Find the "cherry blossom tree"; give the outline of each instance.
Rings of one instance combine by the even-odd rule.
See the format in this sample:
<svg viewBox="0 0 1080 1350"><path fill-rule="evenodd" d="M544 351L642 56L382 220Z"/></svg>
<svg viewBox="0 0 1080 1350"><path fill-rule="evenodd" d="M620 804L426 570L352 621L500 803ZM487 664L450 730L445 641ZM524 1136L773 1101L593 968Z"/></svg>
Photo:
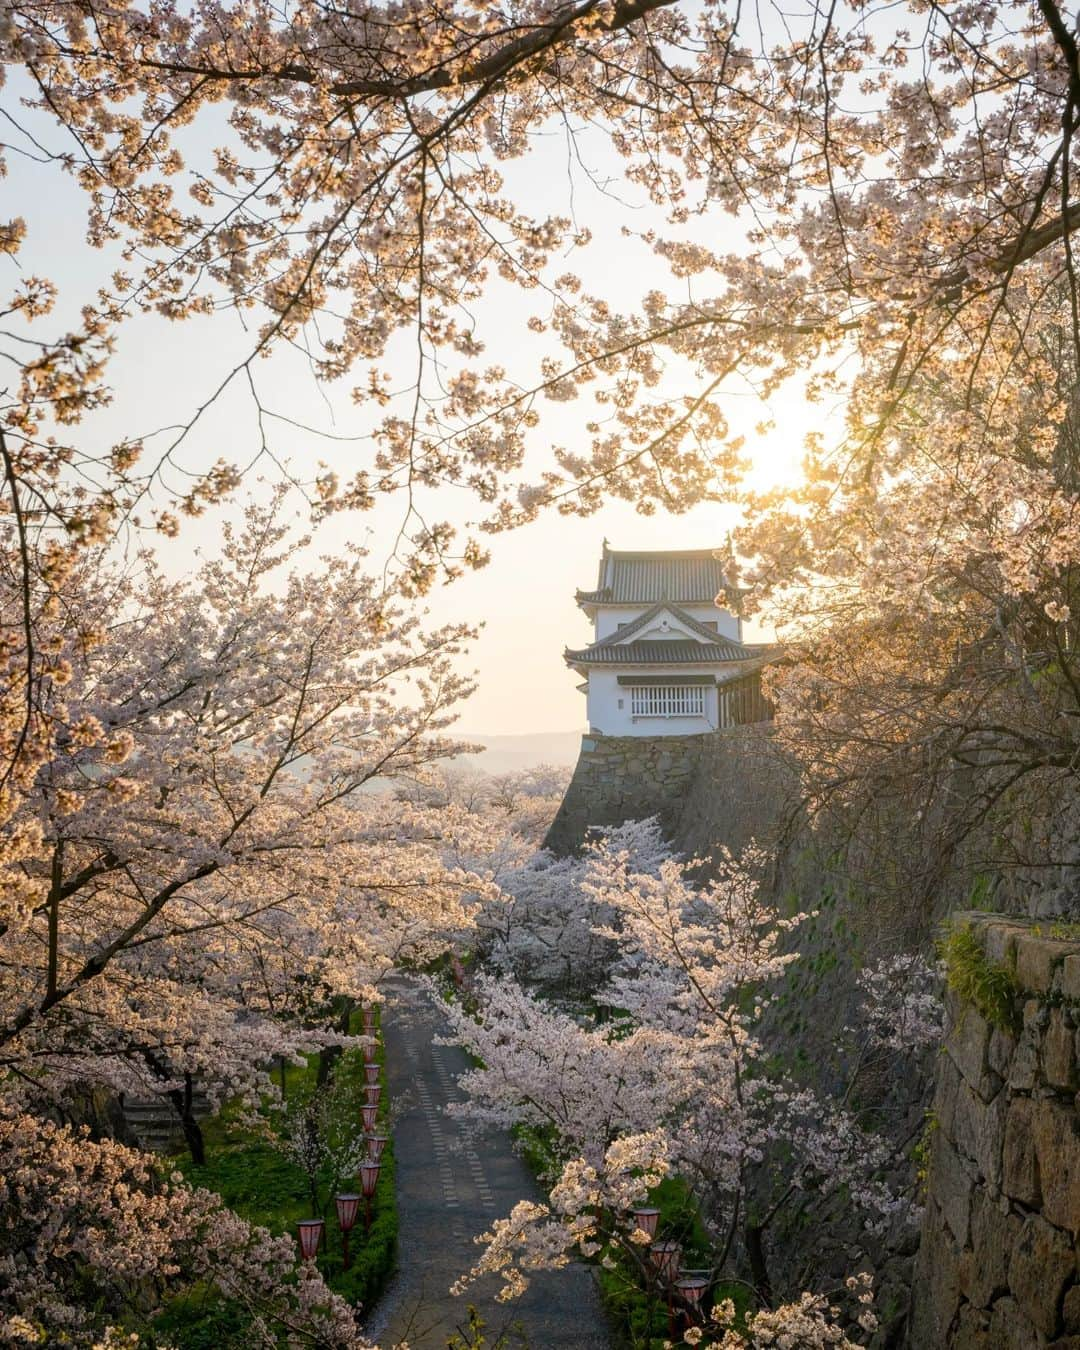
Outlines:
<svg viewBox="0 0 1080 1350"><path fill-rule="evenodd" d="M359 999L378 1000L381 979L406 965L426 965L460 941L489 885L455 861L465 853L481 857L491 833L485 820L459 808L427 809L369 789L378 780L416 774L459 746L446 733L467 686L451 669L467 633L455 627L428 633L391 590L367 575L362 553L347 551L309 574L288 571L295 546L277 495L266 507L250 507L243 528L224 527L222 550L191 579L171 582L149 556L122 567L105 548L84 548L35 604L34 649L49 664L34 693L40 761L10 796L3 919L0 935L0 1107L16 1153L5 1279L30 1322L66 1329L79 1270L92 1287L151 1278L154 1260L166 1285L200 1278L206 1261L234 1259L229 1288L259 1274L243 1253L253 1243L268 1264L258 1302L296 1254L223 1214L210 1197L157 1186L152 1165L129 1151L45 1127L40 1121L95 1085L113 1092L161 1092L175 1101L197 1159L202 1139L190 1109L193 1084L252 1113L276 1097L271 1065L355 1040L342 1013ZM24 1205L60 1212L84 1171L103 1186L42 1237L72 1287L34 1276L36 1257ZM347 1313L332 1299L315 1343L353 1344L336 1326ZM305 1317L330 1296L305 1275L297 1287ZM33 1171L54 1146L71 1153L66 1172ZM2 609L19 613L23 577L8 573ZM126 1237L110 1214L130 1192L133 1226ZM125 1253L137 1233L144 1243L137 1271ZM203 1258L191 1256L208 1227L216 1233ZM266 1343L292 1323L266 1320Z"/></svg>
<svg viewBox="0 0 1080 1350"><path fill-rule="evenodd" d="M149 13L104 0L78 10L41 0L12 0L1 37L25 104L17 147L72 175L88 194L88 239L123 256L70 338L48 333L49 281L29 277L10 306L36 325L29 350L10 339L25 377L8 400L9 468L30 490L50 494L48 469L79 452L45 440L43 419L68 423L106 397L105 361L126 320L147 309L178 319L230 306L255 318L250 353L227 375L262 405L254 357L303 337L323 379L344 378L371 416L376 452L343 479L312 469L308 482L317 503L365 508L386 491L463 483L485 507L487 528L504 528L548 505L589 512L609 493L677 510L730 488L741 446L726 424L725 399L736 379L770 393L797 376L811 402L836 394L847 403L843 446L821 446L810 471L820 529L789 530L767 560L787 573L840 517L831 498L870 505L913 455L940 461L977 445L992 459L1011 432L1013 403L995 397L1014 360L1037 363L1045 311L1076 339L1074 136L1080 65L1073 22L1052 0L967 6L809 5L795 17L760 5L733 10L712 0L467 0L365 5L344 15L308 3L283 14L265 0L227 0L189 15L166 5ZM556 127L589 164L588 132L611 146L609 180L651 209L641 244L671 276L641 296L610 298L586 285L590 223L517 200L510 173ZM453 549L445 516L429 519L416 506L409 550L413 585L484 555L475 538ZM109 480L100 507L110 511L175 448L130 438L98 472ZM580 443L527 467L526 445L542 434L545 404L589 395ZM523 296L514 317L523 337L512 367L489 355L492 332L477 303L497 287ZM176 495L175 509L194 511L235 482L236 468L221 464ZM1047 381L1026 384L1032 420L1058 426L1061 411ZM409 334L414 352L409 387L383 369L396 337ZM14 219L2 235L6 251L18 249L26 227ZM213 126L214 152L188 128ZM731 222L732 248L716 242L718 224Z"/></svg>
<svg viewBox="0 0 1080 1350"><path fill-rule="evenodd" d="M170 584L146 558L139 576L122 575L102 557L88 557L67 582L61 600L81 626L57 637L44 713L56 713L55 748L13 820L12 829L35 844L6 870L1 1064L28 1092L90 1079L122 1090L196 1076L216 1100L239 1095L253 1104L269 1087L264 1064L343 1038L331 1018L335 999L373 998L380 978L403 962L431 960L470 923L464 904L484 883L443 860L467 836L475 853L482 824L465 813L431 813L364 791L374 779L415 771L455 747L443 734L466 686L450 670L465 633L448 628L429 635L363 573L360 554L334 558L320 574L288 577L280 595L266 588L267 576L288 561L287 531L270 509L251 511L243 531L226 530L223 553L189 583Z"/></svg>
<svg viewBox="0 0 1080 1350"><path fill-rule="evenodd" d="M596 931L603 922L614 922L614 913L601 913L585 886L592 866L591 855L557 857L542 848L497 876L500 898L484 907L477 919L477 936L485 963L553 996L579 1003L590 996L613 957L612 942ZM655 873L661 862L672 855L655 819L617 826L603 833L610 849L627 852L637 873Z"/></svg>
<svg viewBox="0 0 1080 1350"><path fill-rule="evenodd" d="M1080 60L1074 23L1053 0L968 6L810 5L794 17L765 6L730 8L711 0L533 0L372 3L343 16L310 4L283 15L265 0L229 0L191 15L95 0L77 11L41 0L14 0L0 35L19 97L11 151L73 176L88 194L88 240L120 255L72 331L59 331L53 283L30 275L11 289L4 346L15 373L2 407L5 496L20 536L14 564L29 568L39 518L71 526L50 545L59 553L134 514L166 531L236 489L241 467L221 462L166 490L159 478L216 394L230 384L250 395L266 454L271 395L256 358L302 340L321 379L345 381L374 446L344 471L307 467L299 474L316 510L367 509L392 492L406 505L399 563L413 593L485 557L478 535L455 542L442 489L460 484L477 499L481 531L505 529L547 508L591 512L610 494L675 511L736 490L741 442L726 424L727 398L736 386L843 409L834 432L810 431L804 487L744 503L751 525L735 542L733 599L782 619L793 659L778 697L791 745L802 752L814 801L865 804L898 781L931 836L909 851L932 861L918 885L927 894L984 817L1021 779L1037 779L1050 800L1075 763L1072 604L1077 318L1073 186ZM133 315L196 319L231 308L252 319L251 349L174 431L152 437L135 428L105 454L85 449L69 428L109 399L108 359ZM588 240L611 226L528 198L514 173L557 128L585 166L599 136L606 182L645 209L638 245L657 269L638 297L623 272L618 296L590 283ZM34 762L34 654L11 653L10 747ZM551 404L580 403L581 432L569 449L550 421ZM961 811L937 811L966 777L979 779ZM6 254L24 246L25 225L13 219L0 236ZM408 337L408 378L396 363Z"/></svg>
<svg viewBox="0 0 1080 1350"><path fill-rule="evenodd" d="M780 618L790 660L775 676L779 736L803 763L810 800L842 812L852 832L889 792L918 826L919 898L929 905L951 860L998 805L1034 780L1055 804L1073 789L1077 758L1075 377L1080 324L1074 241L1080 57L1075 21L1052 0L964 5L809 5L796 15L705 0L420 0L337 9L230 0L189 8L10 0L0 13L0 49L13 92L9 151L71 176L87 195L87 237L105 266L76 318L48 278L27 273L9 287L1 345L10 371L0 404L2 488L0 767L0 1064L23 1101L87 1077L183 1088L187 1074L253 1102L264 1090L266 1057L341 1041L334 1001L370 995L386 968L442 951L490 880L458 865L484 849L478 813L413 805L388 851L391 803L362 796L370 777L425 765L457 691L448 663L460 635L424 635L400 604L486 556L480 538L554 509L591 513L610 495L674 511L736 491L742 445L725 417L733 386L843 407L836 434L811 431L803 485L744 502L749 524L733 541L731 604ZM805 1161L821 1103L741 1069L760 1062L755 1020L737 998L783 970L743 889L695 890L671 862L647 883L633 874L595 883L616 917L597 937L625 951L607 996L628 1018L621 1040L505 984L490 994L518 1059L480 1022L491 1079L477 1078L478 1109L503 1118L520 1098L595 1169L610 1144L648 1128L650 1090L691 1141L667 1150L703 1191L721 1250L746 1217L746 1170L766 1162L769 1121L782 1120ZM269 424L296 432L257 359L294 344L310 354L319 380L344 382L372 440L343 472L306 464L299 477L316 513L404 502L396 581L386 595L347 556L272 598L260 587L274 538L204 572L205 602L159 577L111 572L101 553L121 520L167 532L238 490L239 461L168 478L210 404L228 388L249 394L261 456L278 451ZM167 433L132 425L104 452L82 426L112 397L108 360L140 313L196 323L232 309L249 325L250 347ZM556 127L586 166L592 136L609 148L612 186L648 208L636 244L664 272L613 297L589 279L590 220L523 196L513 172ZM831 1114L826 1177L794 1167L801 1186L864 1174L877 1155L847 1117ZM598 1072L596 1101L564 1086L544 1035ZM457 540L443 505L448 485L472 494L479 527ZM576 400L584 415L569 449L551 416ZM18 255L26 226L17 218L0 228L0 253ZM408 672L426 677L401 704L387 690ZM718 952L702 934L738 934Z"/></svg>
<svg viewBox="0 0 1080 1350"><path fill-rule="evenodd" d="M862 996L859 1010L871 1046L907 1054L940 1046L944 1032L944 1006L941 994L943 983L942 971L916 954L906 954L882 959L860 971L857 980Z"/></svg>
<svg viewBox="0 0 1080 1350"><path fill-rule="evenodd" d="M801 492L803 507L776 503L747 535L747 549L787 553L781 600L791 661L772 673L781 742L802 766L807 796L836 838L856 840L844 861L870 893L879 893L891 877L894 893L925 926L958 876L961 895L975 873L994 875L1020 867L1074 866L1070 826L1054 828L1074 808L1077 710L1075 517L1077 494L1075 363L1058 308L1048 300L1029 316L1023 350L999 353L992 386L977 410L965 410L956 382L922 400L918 418L873 486L836 482L827 514L795 520L822 482ZM764 563L746 581L770 589ZM1027 834L1012 827L1018 815L1036 822Z"/></svg>
<svg viewBox="0 0 1080 1350"><path fill-rule="evenodd" d="M356 1183L360 1166L370 1155L370 1148L361 1117L356 1108L355 1094L342 1084L340 1076L336 1074L325 1084L316 1084L314 1090L292 1095L274 1115L267 1136L270 1145L301 1170L307 1183L312 1215L325 1214L324 1196L351 1189Z"/></svg>
<svg viewBox="0 0 1080 1350"><path fill-rule="evenodd" d="M521 1204L504 1224L496 1225L478 1269L502 1272L508 1295L521 1290L526 1270L561 1264L573 1248L589 1256L618 1250L644 1280L649 1271L640 1233L627 1215L664 1173L675 1170L689 1186L711 1239L714 1271L729 1270L737 1256L748 1263L758 1295L768 1306L773 1292L767 1245L770 1226L788 1205L824 1212L837 1194L864 1210L868 1232L913 1221L916 1209L882 1178L896 1160L895 1149L843 1105L774 1070L759 1027L770 989L796 958L782 940L804 917L781 918L761 902L757 887L763 858L720 859L712 879L695 885L691 863L668 858L652 873L635 872L629 852L604 845L595 851L583 889L596 902L601 934L613 943L618 957L594 999L619 1011L613 1024L555 1008L504 976L477 983L478 1016L453 1006L449 1013L455 1035L482 1063L461 1078L469 1099L460 1109L469 1119L504 1126L516 1122L541 1127L553 1137L557 1169L549 1205Z"/></svg>
<svg viewBox="0 0 1080 1350"><path fill-rule="evenodd" d="M185 1188L178 1176L163 1181L146 1156L113 1141L90 1142L83 1134L3 1108L0 1112L0 1303L0 1345L59 1343L82 1346L132 1347L168 1295L200 1282L248 1312L248 1345L276 1350L285 1336L289 1345L362 1350L369 1344L357 1333L352 1308L327 1288L311 1262L295 1268L295 1243L243 1222L208 1191Z"/></svg>
<svg viewBox="0 0 1080 1350"><path fill-rule="evenodd" d="M509 857L531 856L539 846L561 802L570 778L570 767L542 764L504 773L490 774L483 769L482 760L479 768L455 763L440 765L410 783L404 783L395 790L401 799L435 808L450 807L489 817L493 826L502 825Z"/></svg>

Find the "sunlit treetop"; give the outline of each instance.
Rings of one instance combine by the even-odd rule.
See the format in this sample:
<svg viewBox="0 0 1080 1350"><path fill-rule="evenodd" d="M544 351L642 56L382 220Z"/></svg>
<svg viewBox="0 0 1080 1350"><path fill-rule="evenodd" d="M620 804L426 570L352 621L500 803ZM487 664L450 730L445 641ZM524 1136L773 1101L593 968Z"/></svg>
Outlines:
<svg viewBox="0 0 1080 1350"><path fill-rule="evenodd" d="M1012 423L1012 405L989 403L1001 381L1022 368L1024 389L1051 418L1057 393L1036 344L1046 322L1073 321L1071 171L1080 77L1074 26L1053 4L839 5L782 8L640 0L275 5L266 0L136 8L93 0L80 5L32 2L9 5L0 35L31 108L16 111L30 135L53 122L44 153L87 189L91 243L119 242L125 258L86 314L83 339L43 349L8 393L5 415L24 473L43 475L64 452L41 441L55 423L70 423L104 397L107 352L125 318L147 308L175 318L231 306L251 313L248 358L223 376L261 399L256 358L287 342L312 351L318 378L343 381L371 417L375 438L344 476L304 466L318 508L367 507L385 491L407 491L409 506L451 482L472 490L484 529L507 527L545 507L591 512L610 494L677 511L733 487L740 446L725 418L725 395L737 377L767 392L800 373L812 400L840 390L848 400L844 453L810 471L828 494L870 491L911 456L911 437L932 423L939 453ZM546 214L516 198L503 173L556 127L564 136L599 135L609 149L611 182L652 200L656 225L644 237L670 281L643 294L633 275L616 301L589 287L589 219ZM456 540L435 515L411 514L407 560L415 587L484 555L479 543ZM119 449L108 484L122 500L160 464L167 438ZM578 399L581 432L567 449L552 444L547 402ZM224 464L176 501L194 512L235 485L236 469ZM516 332L481 303L497 286L522 291ZM35 317L50 304L47 281L23 279L14 304ZM390 344L407 335L408 373ZM32 332L52 344L47 319L33 318ZM6 227L5 248L19 247L18 221ZM943 424L939 399L946 384L953 416ZM192 420L213 389L193 397Z"/></svg>

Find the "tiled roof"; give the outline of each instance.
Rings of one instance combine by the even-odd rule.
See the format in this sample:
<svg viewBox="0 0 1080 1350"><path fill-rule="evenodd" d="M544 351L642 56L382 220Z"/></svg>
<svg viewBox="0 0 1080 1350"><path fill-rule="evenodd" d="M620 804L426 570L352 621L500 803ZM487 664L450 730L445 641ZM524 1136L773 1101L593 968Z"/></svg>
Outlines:
<svg viewBox="0 0 1080 1350"><path fill-rule="evenodd" d="M638 665L669 664L713 664L747 660L747 653L740 644L723 639L705 644L689 640L634 642L618 644L598 643L577 651L567 649L564 656L568 663Z"/></svg>
<svg viewBox="0 0 1080 1350"><path fill-rule="evenodd" d="M622 626L614 633L592 645L607 646L624 642L636 633L647 629L661 612L668 612L678 619L681 624L707 641L713 643L719 641L716 630L697 620L674 604L667 602L657 602L635 620ZM726 642L739 648L743 645L731 639L723 638L719 642ZM678 640L674 633L671 640Z"/></svg>
<svg viewBox="0 0 1080 1350"><path fill-rule="evenodd" d="M748 653L748 659L740 667L717 674L715 682L719 685L725 685L745 678L773 664L781 653L781 649L777 647L768 654L764 654L760 652Z"/></svg>
<svg viewBox="0 0 1080 1350"><path fill-rule="evenodd" d="M618 552L609 550L605 547L600 566L596 590L577 592L578 603L651 604L663 600L679 603L711 603L725 584L722 566L711 550L648 552Z"/></svg>

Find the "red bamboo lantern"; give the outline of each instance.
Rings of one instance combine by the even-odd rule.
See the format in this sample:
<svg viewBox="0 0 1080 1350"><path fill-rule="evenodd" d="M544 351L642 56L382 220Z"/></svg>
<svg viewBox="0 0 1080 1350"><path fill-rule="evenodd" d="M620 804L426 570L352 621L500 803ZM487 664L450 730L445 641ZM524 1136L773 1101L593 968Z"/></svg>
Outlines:
<svg viewBox="0 0 1080 1350"><path fill-rule="evenodd" d="M362 1196L357 1193L341 1193L334 1196L337 1213L339 1227L343 1233L348 1233L355 1225L359 1212L360 1203Z"/></svg>
<svg viewBox="0 0 1080 1350"><path fill-rule="evenodd" d="M364 1197L369 1200L374 1196L381 1168L381 1162L369 1159L360 1164L361 1189Z"/></svg>
<svg viewBox="0 0 1080 1350"><path fill-rule="evenodd" d="M363 1052L365 1064L377 1064L377 1040L371 1039L365 1044Z"/></svg>
<svg viewBox="0 0 1080 1350"><path fill-rule="evenodd" d="M366 1082L369 1085L378 1083L380 1078L380 1065L376 1062L369 1062L364 1064L364 1071Z"/></svg>
<svg viewBox="0 0 1080 1350"><path fill-rule="evenodd" d="M650 1256L654 1267L660 1280L669 1283L677 1278L679 1270L681 1250L680 1244L673 1239L666 1239L655 1243L650 1248Z"/></svg>
<svg viewBox="0 0 1080 1350"><path fill-rule="evenodd" d="M375 1193L380 1171L381 1165L378 1161L368 1159L359 1165L361 1188L365 1201L365 1229L370 1232L372 1200Z"/></svg>
<svg viewBox="0 0 1080 1350"><path fill-rule="evenodd" d="M368 1004L363 1007L362 1012L362 1021L365 1032L371 1032L375 1025L375 1009L374 1005Z"/></svg>
<svg viewBox="0 0 1080 1350"><path fill-rule="evenodd" d="M385 1146L388 1141L388 1136L376 1134L369 1134L367 1138L368 1156L369 1160L377 1162L380 1160Z"/></svg>
<svg viewBox="0 0 1080 1350"><path fill-rule="evenodd" d="M700 1306L701 1300L709 1284L709 1275L699 1272L687 1272L679 1277L674 1284L675 1293L692 1309L696 1309Z"/></svg>
<svg viewBox="0 0 1080 1350"><path fill-rule="evenodd" d="M374 1130L377 1122L378 1110L378 1106L374 1104L365 1104L360 1108L364 1130L367 1132Z"/></svg>
<svg viewBox="0 0 1080 1350"><path fill-rule="evenodd" d="M305 1260L315 1260L322 1238L325 1227L324 1219L316 1218L298 1221L298 1232L301 1257Z"/></svg>
<svg viewBox="0 0 1080 1350"><path fill-rule="evenodd" d="M382 1088L380 1083L367 1083L364 1088L367 1103L373 1105L378 1105L381 1095Z"/></svg>
<svg viewBox="0 0 1080 1350"><path fill-rule="evenodd" d="M361 1198L360 1194L352 1193L343 1193L334 1196L337 1213L338 1223L343 1239L343 1261L344 1269L349 1270L351 1263L349 1245L349 1235L357 1220Z"/></svg>
<svg viewBox="0 0 1080 1350"><path fill-rule="evenodd" d="M660 1209L655 1207L643 1206L630 1209L630 1216L636 1227L651 1238L655 1238L660 1216Z"/></svg>

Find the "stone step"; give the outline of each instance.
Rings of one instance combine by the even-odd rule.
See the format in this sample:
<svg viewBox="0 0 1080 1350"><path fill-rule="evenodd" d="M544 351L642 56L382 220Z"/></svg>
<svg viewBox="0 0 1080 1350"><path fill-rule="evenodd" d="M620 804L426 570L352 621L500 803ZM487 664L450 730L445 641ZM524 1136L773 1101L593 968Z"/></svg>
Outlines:
<svg viewBox="0 0 1080 1350"><path fill-rule="evenodd" d="M125 1097L122 1103L123 1115L128 1128L141 1146L149 1151L162 1152L171 1150L184 1138L180 1120L170 1101L162 1095L146 1097ZM193 1093L192 1103L193 1113L197 1119L203 1119L211 1113L209 1100L205 1091L197 1090Z"/></svg>

